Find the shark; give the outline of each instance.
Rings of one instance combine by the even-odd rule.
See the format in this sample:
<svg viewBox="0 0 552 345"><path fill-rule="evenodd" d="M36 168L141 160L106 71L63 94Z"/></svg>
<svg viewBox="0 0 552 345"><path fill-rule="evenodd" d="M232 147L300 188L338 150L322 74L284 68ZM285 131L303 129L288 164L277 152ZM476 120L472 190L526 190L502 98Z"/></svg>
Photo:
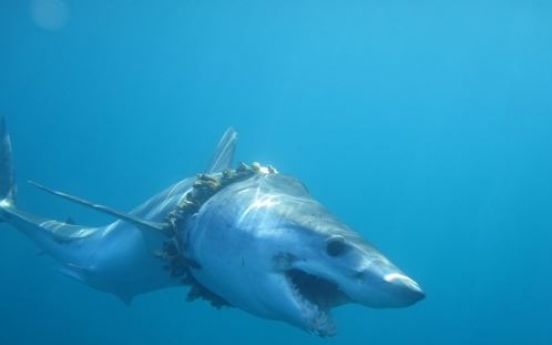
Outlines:
<svg viewBox="0 0 552 345"><path fill-rule="evenodd" d="M12 145L3 116L0 120L0 221L10 224L37 244L43 252L58 261L62 273L94 289L115 295L128 305L138 295L177 286L188 287L188 300L204 299L216 307L230 306L265 319L284 322L321 337L332 337L338 332L331 310L342 305L356 304L373 308L397 308L411 306L423 299L426 295L419 284L396 266L383 254L360 235L342 222L311 194L299 179L258 163L233 165L237 138L237 132L231 127L224 133L206 170L173 184L129 212L124 212L32 182L38 189L115 217L114 221L104 226L92 227L43 217L21 210L17 205L17 188L12 160Z"/></svg>

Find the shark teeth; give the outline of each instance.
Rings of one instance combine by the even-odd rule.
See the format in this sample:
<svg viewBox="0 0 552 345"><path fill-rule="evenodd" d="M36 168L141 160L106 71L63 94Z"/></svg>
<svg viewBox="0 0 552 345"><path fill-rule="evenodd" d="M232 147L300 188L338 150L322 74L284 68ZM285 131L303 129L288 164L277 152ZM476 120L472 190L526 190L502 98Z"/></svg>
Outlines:
<svg viewBox="0 0 552 345"><path fill-rule="evenodd" d="M318 313L316 318L314 319L312 332L317 335L323 337L329 337L334 336L337 332L337 328L329 312L322 311Z"/></svg>
<svg viewBox="0 0 552 345"><path fill-rule="evenodd" d="M289 274L286 274L286 279L291 290L292 291L296 301L299 305L303 317L307 322L307 330L312 333L321 337L330 337L335 335L337 331L337 328L331 316L329 308L322 307L311 301L302 293L300 288L293 280Z"/></svg>

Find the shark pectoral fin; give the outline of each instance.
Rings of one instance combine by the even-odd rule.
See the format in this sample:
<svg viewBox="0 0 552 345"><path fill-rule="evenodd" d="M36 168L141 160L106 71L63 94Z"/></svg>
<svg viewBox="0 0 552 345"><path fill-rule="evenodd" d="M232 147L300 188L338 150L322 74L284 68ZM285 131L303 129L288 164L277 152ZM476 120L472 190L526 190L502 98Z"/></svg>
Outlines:
<svg viewBox="0 0 552 345"><path fill-rule="evenodd" d="M80 283L87 285L87 283L85 279L84 272L87 269L76 265L72 264L68 264L64 266L62 266L57 268L57 271L63 275L72 279Z"/></svg>
<svg viewBox="0 0 552 345"><path fill-rule="evenodd" d="M57 271L63 275L69 278L87 286L90 286L89 282L87 282L86 275L90 272L89 268L73 264L66 264L66 265L58 267ZM131 305L133 298L133 296L126 293L114 293L127 307Z"/></svg>
<svg viewBox="0 0 552 345"><path fill-rule="evenodd" d="M133 299L133 296L128 295L124 294L116 294L116 295L128 308L131 304Z"/></svg>
<svg viewBox="0 0 552 345"><path fill-rule="evenodd" d="M225 132L219 142L216 149L212 159L205 173L212 173L221 172L231 167L234 156L236 146L237 138L237 133L234 128L230 127Z"/></svg>
<svg viewBox="0 0 552 345"><path fill-rule="evenodd" d="M130 214L118 211L103 205L93 203L89 201L63 192L57 191L33 181L27 181L32 185L43 191L90 208L115 217L122 220L127 221L141 227L147 228L166 233L169 225L165 223L160 223L143 220Z"/></svg>

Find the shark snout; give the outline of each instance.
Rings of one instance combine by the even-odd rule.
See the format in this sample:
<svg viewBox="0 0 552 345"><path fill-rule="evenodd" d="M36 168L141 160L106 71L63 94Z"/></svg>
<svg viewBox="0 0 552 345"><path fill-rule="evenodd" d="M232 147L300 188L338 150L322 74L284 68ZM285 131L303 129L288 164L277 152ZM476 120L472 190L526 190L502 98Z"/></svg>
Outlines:
<svg viewBox="0 0 552 345"><path fill-rule="evenodd" d="M379 270L369 269L365 270L359 275L360 279L356 289L350 290L349 295L353 301L375 308L398 308L410 306L425 298L425 294L421 287L411 278L392 266L387 266L384 270Z"/></svg>
<svg viewBox="0 0 552 345"><path fill-rule="evenodd" d="M419 285L419 284L409 277L401 273L390 273L383 276L383 280L389 285L389 290L393 296L398 305L396 306L408 306L413 304L425 298L425 294Z"/></svg>

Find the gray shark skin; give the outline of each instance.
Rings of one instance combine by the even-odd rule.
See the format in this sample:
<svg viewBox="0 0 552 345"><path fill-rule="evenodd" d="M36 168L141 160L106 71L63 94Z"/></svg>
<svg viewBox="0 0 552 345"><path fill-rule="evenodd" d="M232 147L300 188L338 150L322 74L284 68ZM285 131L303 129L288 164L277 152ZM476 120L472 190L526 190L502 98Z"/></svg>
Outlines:
<svg viewBox="0 0 552 345"><path fill-rule="evenodd" d="M241 165L235 170L230 170L237 138L234 129L229 129L222 138L206 174L182 180L153 197L131 212L123 213L38 185L43 190L112 215L119 219L105 226L93 228L42 218L17 209L15 180L11 163L11 143L2 118L0 125L0 219L12 225L38 244L41 249L59 262L64 273L96 289L114 294L128 304L137 295L177 285L190 286L189 299L204 298L216 306L229 305L263 318L285 322L322 337L335 336L336 328L330 310L341 305L353 303L375 308L407 307L423 299L425 295L419 285L394 265L381 253L340 221L310 195L302 183L293 177L278 173L271 167Z"/></svg>

